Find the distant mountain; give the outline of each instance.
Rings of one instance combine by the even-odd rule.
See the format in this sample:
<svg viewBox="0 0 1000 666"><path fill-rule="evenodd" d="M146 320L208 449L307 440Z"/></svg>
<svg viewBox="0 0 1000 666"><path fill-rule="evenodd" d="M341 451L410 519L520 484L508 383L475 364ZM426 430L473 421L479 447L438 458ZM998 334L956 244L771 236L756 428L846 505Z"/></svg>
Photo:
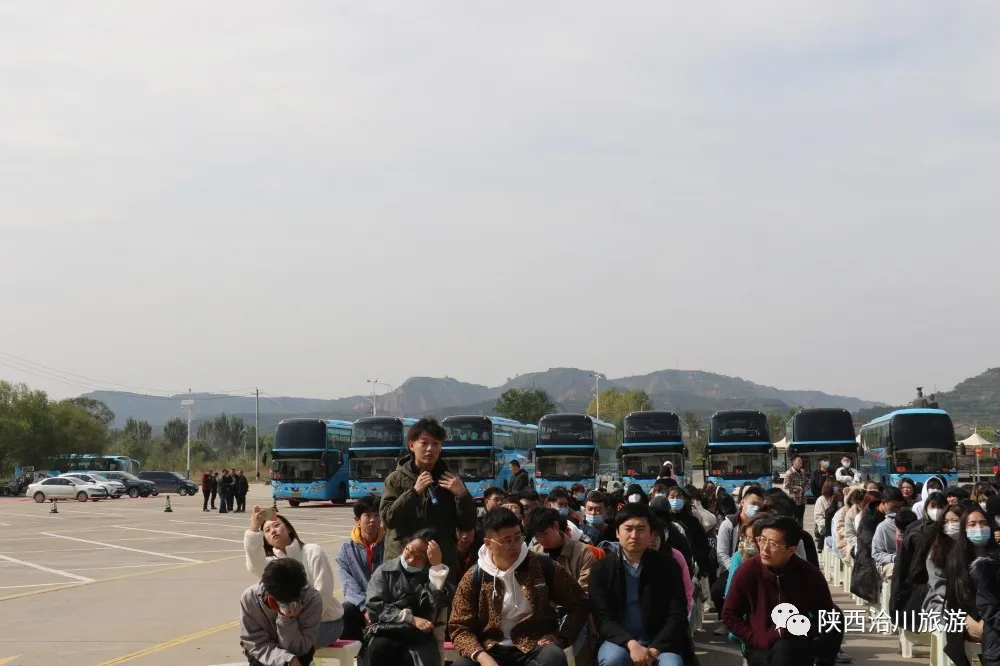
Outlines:
<svg viewBox="0 0 1000 666"><path fill-rule="evenodd" d="M720 409L753 408L765 411L784 411L798 405L810 407L844 407L854 412L879 405L873 402L814 391L786 391L723 375L698 371L662 370L645 375L601 380L600 389L643 389L650 395L656 407L682 412L693 411L703 416ZM562 412L583 412L592 398L595 382L592 371L573 368L553 368L546 371L519 375L498 388L462 382L452 378L413 377L389 393L377 396L378 412L400 416L479 414L491 414L496 398L508 388L539 388L546 391ZM261 432L270 432L281 418L297 416L354 419L370 414L372 396L360 395L330 400L262 395L260 401ZM116 426L121 427L128 417L149 421L157 430L171 418L185 416L179 401L190 397L186 394L169 397L98 391L85 395L106 403L116 414ZM254 397L207 394L193 394L196 421L209 419L221 413L241 416L250 423L254 419Z"/></svg>
<svg viewBox="0 0 1000 666"><path fill-rule="evenodd" d="M984 425L996 426L1000 421L1000 368L991 368L979 375L964 380L951 391L937 393L936 397L941 408L947 410L954 421L962 421Z"/></svg>

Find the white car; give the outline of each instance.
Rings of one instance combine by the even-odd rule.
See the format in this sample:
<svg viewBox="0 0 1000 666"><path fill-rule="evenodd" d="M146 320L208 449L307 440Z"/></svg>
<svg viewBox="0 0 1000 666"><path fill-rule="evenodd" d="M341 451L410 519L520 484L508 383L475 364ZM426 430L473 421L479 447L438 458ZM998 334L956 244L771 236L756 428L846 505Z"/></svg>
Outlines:
<svg viewBox="0 0 1000 666"><path fill-rule="evenodd" d="M126 494L126 490L125 485L118 481L107 478L98 473L88 472L72 472L59 475L62 477L69 477L76 478L85 482L100 485L106 488L109 497L113 499L118 499Z"/></svg>
<svg viewBox="0 0 1000 666"><path fill-rule="evenodd" d="M94 483L89 483L73 477L65 477L61 476L48 478L28 486L26 495L33 498L37 503L42 503L48 500L64 500L75 499L84 503L89 499L95 501L109 497L107 490L104 486Z"/></svg>

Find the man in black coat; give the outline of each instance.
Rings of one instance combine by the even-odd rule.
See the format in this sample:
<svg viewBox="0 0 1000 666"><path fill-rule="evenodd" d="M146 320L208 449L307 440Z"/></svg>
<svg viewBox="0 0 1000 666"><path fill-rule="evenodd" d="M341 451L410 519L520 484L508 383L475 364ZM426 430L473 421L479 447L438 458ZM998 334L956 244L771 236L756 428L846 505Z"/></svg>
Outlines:
<svg viewBox="0 0 1000 666"><path fill-rule="evenodd" d="M526 471L521 468L519 461L514 460L510 462L510 467L512 474L507 491L511 495L517 495L522 491L530 489L531 485L531 481Z"/></svg>
<svg viewBox="0 0 1000 666"><path fill-rule="evenodd" d="M246 513L246 500L249 490L249 482L243 471L239 470L236 474L235 485L236 509L234 510L238 513Z"/></svg>
<svg viewBox="0 0 1000 666"><path fill-rule="evenodd" d="M630 666L635 663L651 663L660 666L679 666L698 663L689 631L687 604L683 583L681 568L673 557L650 549L653 519L647 506L637 503L628 503L618 514L616 519L619 548L592 565L589 588L592 615L597 626L599 645L596 663L606 666Z"/></svg>

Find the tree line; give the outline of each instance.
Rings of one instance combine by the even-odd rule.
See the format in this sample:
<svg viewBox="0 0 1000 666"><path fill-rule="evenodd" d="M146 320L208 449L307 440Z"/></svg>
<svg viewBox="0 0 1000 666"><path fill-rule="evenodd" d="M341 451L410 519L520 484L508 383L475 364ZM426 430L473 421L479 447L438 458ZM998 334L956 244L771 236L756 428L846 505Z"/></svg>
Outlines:
<svg viewBox="0 0 1000 666"><path fill-rule="evenodd" d="M33 390L26 385L0 381L0 479L10 475L16 466L42 466L49 457L66 454L125 455L140 461L143 469L186 470L188 428L186 420L174 417L156 434L150 422L129 418L121 429L113 427L117 415L103 402L84 397L55 401L43 391ZM199 423L191 442L191 470L230 467L253 469L255 429L241 418L222 414L209 421ZM261 436L261 452L270 447L274 435Z"/></svg>

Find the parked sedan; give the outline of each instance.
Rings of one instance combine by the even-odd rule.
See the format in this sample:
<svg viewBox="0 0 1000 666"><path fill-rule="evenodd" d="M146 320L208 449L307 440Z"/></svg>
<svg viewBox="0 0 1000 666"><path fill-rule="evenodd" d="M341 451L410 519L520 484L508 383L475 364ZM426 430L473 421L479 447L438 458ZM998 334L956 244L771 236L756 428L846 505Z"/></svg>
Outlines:
<svg viewBox="0 0 1000 666"><path fill-rule="evenodd" d="M147 497L157 494L156 484L150 481L143 480L127 472L117 471L109 471L99 473L102 477L121 482L126 488L127 493L131 498L142 497Z"/></svg>
<svg viewBox="0 0 1000 666"><path fill-rule="evenodd" d="M92 472L70 472L60 476L76 478L89 483L94 483L105 487L110 498L114 499L118 499L126 493L126 488L124 484L118 481L106 478L100 474Z"/></svg>
<svg viewBox="0 0 1000 666"><path fill-rule="evenodd" d="M25 495L33 497L36 503L42 503L48 500L60 500L75 499L84 502L90 499L94 501L108 497L107 489L101 485L83 481L74 477L60 477L47 478L29 486Z"/></svg>
<svg viewBox="0 0 1000 666"><path fill-rule="evenodd" d="M176 493L180 495L195 495L198 491L198 486L177 472L161 471L142 471L139 475L139 479L150 481L156 484L157 492L168 493Z"/></svg>

